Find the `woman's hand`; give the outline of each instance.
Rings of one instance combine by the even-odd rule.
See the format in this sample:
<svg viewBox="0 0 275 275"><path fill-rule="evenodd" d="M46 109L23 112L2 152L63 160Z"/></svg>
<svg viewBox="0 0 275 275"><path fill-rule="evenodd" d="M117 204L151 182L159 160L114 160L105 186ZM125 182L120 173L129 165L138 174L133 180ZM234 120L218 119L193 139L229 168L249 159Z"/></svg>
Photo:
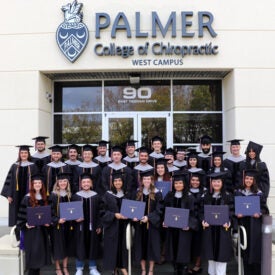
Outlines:
<svg viewBox="0 0 275 275"><path fill-rule="evenodd" d="M61 224L65 223L67 221L63 218L62 218L60 219L59 219L58 223Z"/></svg>
<svg viewBox="0 0 275 275"><path fill-rule="evenodd" d="M117 219L128 219L120 213L115 213L116 220Z"/></svg>
<svg viewBox="0 0 275 275"><path fill-rule="evenodd" d="M206 221L202 221L202 223L203 229L204 229L210 226Z"/></svg>
<svg viewBox="0 0 275 275"><path fill-rule="evenodd" d="M13 202L13 198L11 197L7 197L9 205L10 204Z"/></svg>
<svg viewBox="0 0 275 275"><path fill-rule="evenodd" d="M143 216L141 220L141 222L146 223L148 222L148 216Z"/></svg>

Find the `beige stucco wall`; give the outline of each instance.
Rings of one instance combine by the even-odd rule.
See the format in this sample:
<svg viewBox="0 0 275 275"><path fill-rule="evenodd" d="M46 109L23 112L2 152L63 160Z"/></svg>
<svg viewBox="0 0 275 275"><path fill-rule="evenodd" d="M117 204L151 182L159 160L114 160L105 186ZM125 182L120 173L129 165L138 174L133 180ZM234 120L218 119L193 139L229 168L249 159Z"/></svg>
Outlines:
<svg viewBox="0 0 275 275"><path fill-rule="evenodd" d="M235 137L244 139L243 150L250 139L264 145L262 159L267 162L270 172L272 189L269 202L271 210L275 213L275 205L272 199L275 195L274 185L275 175L272 156L275 155L275 132L272 121L275 114L275 97L274 93L275 59L274 51L275 37L275 2L271 0L262 2L245 0L241 1L234 0L225 2L217 0L180 1L176 0L165 1L161 0L153 1L135 0L131 1L117 0L95 1L83 0L84 22L89 30L90 38L86 49L76 62L72 64L65 58L58 48L55 37L56 29L63 20L63 14L60 8L70 1L42 0L12 0L4 2L0 28L0 47L1 51L0 74L1 91L0 112L0 125L1 129L0 144L1 163L0 168L0 188L1 188L8 169L17 156L17 151L13 146L24 143L31 144L31 137L38 135L52 135L52 105L46 100L45 92L52 92L53 83L42 74L46 72L71 72L113 70L220 70L233 70L223 81L224 121L224 141ZM182 66L155 66L133 67L131 60L135 58L141 58L137 55L124 59L120 57L97 57L93 50L96 43L108 44L112 41L118 45L131 45L136 47L147 42L152 43L161 41L168 42L175 45L189 45L211 43L219 46L219 54L215 56L184 56ZM160 34L154 40L150 37L142 39L134 37L134 14L140 10L142 31L151 31L151 11L157 11L164 25L172 10L177 12L177 37L172 39L168 35L163 39ZM110 27L102 33L101 39L95 39L95 12L107 12L113 20L118 12L125 12L132 29L133 37L129 40L124 33L119 33L116 39L110 39ZM204 38L197 38L197 11L209 11L215 16L213 27L218 34L215 39L206 34ZM189 30L196 33L195 38L184 39L180 38L180 11L194 11L193 26ZM7 203L1 196L0 201L0 217L7 216ZM157 57L150 53L145 58L170 58L166 56Z"/></svg>

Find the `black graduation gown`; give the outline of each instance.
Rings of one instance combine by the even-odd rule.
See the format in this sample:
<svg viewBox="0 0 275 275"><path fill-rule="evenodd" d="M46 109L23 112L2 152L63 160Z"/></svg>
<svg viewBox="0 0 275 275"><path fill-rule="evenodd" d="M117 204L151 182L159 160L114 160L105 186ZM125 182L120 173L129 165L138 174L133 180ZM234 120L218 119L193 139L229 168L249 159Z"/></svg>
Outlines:
<svg viewBox="0 0 275 275"><path fill-rule="evenodd" d="M203 230L202 241L202 257L207 260L211 260L219 262L229 262L233 254L232 242L231 235L231 229L226 230L223 226L211 226L211 225ZM203 205L229 205L230 218L234 212L233 196L228 193L223 192L219 198L213 198L211 193L207 193L203 198L203 204L201 208L203 212Z"/></svg>
<svg viewBox="0 0 275 275"><path fill-rule="evenodd" d="M132 169L128 167L123 164L124 167L119 169L115 169L109 166L109 165L105 167L104 168L102 171L102 178L101 185L103 189L104 193L109 190L110 190L112 179L111 175L112 175L113 172L121 172L123 177L123 181L126 187L126 189L127 193L131 193L136 190L136 185L133 180L132 171Z"/></svg>
<svg viewBox="0 0 275 275"><path fill-rule="evenodd" d="M240 169L238 175L238 179L239 187L243 185L242 184L244 170L248 170L253 169L257 170L258 173L256 177L256 182L259 188L263 193L266 199L267 198L269 194L270 188L270 183L269 172L267 166L265 162L257 161L252 165L250 162L251 161L242 161L240 165Z"/></svg>
<svg viewBox="0 0 275 275"><path fill-rule="evenodd" d="M235 189L235 187L232 181L232 175L230 170L222 165L219 170L220 171L215 170L215 167L211 167L208 173L209 174L220 172L225 172L224 179L225 190L230 193L233 194ZM209 181L206 187L209 189Z"/></svg>
<svg viewBox="0 0 275 275"><path fill-rule="evenodd" d="M149 195L143 195L143 199L146 203L145 211L145 215L148 216L149 222L147 223L134 222L135 231L134 240L134 257L136 262L138 263L142 260L146 260L158 262L160 261L161 250L160 243L160 234L161 218L163 209L162 196L160 192L156 192L155 195L155 200L151 200L149 205Z"/></svg>
<svg viewBox="0 0 275 275"><path fill-rule="evenodd" d="M79 186L75 184L75 178L76 180L78 176L77 173L77 169L79 164L81 164L81 161L78 160L74 162L72 162L69 160L65 161L65 162L69 167L71 174L70 178L71 190L72 194L75 194L78 190L79 192Z"/></svg>
<svg viewBox="0 0 275 275"><path fill-rule="evenodd" d="M50 165L53 163L50 163L44 166L42 170L42 174L44 175L45 181L45 185L47 193L47 195L48 197L51 193L53 189L53 187L57 180L57 175L60 173L64 173L66 172L71 173L70 168L67 164L63 163L60 162L61 166L57 167L54 167Z"/></svg>
<svg viewBox="0 0 275 275"><path fill-rule="evenodd" d="M261 262L262 237L262 216L259 218L249 217L245 217L238 219L240 225L244 226L246 230L247 236L247 248L246 250L242 250L242 257L245 263L250 264L256 264L254 263L260 264ZM255 196L260 196L260 200L261 212L263 215L268 214L268 209L266 204L266 200L261 191L258 191L258 192L254 194L250 194L250 195ZM241 191L243 190L239 190L236 192L236 196L245 196L245 193Z"/></svg>
<svg viewBox="0 0 275 275"><path fill-rule="evenodd" d="M201 154L198 155L198 165L197 165L198 167L203 169L205 172L206 173L208 172L211 167L212 160L211 156L208 156L201 153Z"/></svg>
<svg viewBox="0 0 275 275"><path fill-rule="evenodd" d="M103 196L102 199L103 202L101 212L101 218L104 230L104 245L103 262L103 266L105 270L113 270L116 268L128 268L128 252L126 246L126 228L130 220L119 220L115 218L115 213L120 213L121 202L124 197L118 198L113 194L107 191Z"/></svg>
<svg viewBox="0 0 275 275"><path fill-rule="evenodd" d="M194 199L192 195L185 194L180 198L176 198L173 191L167 194L164 200L164 206L167 207L184 208L190 210L189 215L189 230L185 230L177 228L166 228L165 253L165 259L172 262L177 263L189 263L191 256L191 240L192 234L190 229L194 226L195 212L195 208Z"/></svg>
<svg viewBox="0 0 275 275"><path fill-rule="evenodd" d="M50 243L48 231L48 228L44 226L37 226L33 228L28 229L26 226L27 220L27 207L31 206L29 201L30 199L29 195L26 195L21 202L19 211L18 216L17 226L22 232L24 236L25 258L26 264L26 268L35 269L39 269L46 265L51 265L51 260ZM39 200L38 203L42 207L44 204L43 200Z"/></svg>
<svg viewBox="0 0 275 275"><path fill-rule="evenodd" d="M110 157L105 156L105 157L98 156L94 158L93 161L94 162L100 166L101 170L106 166L112 162Z"/></svg>
<svg viewBox="0 0 275 275"><path fill-rule="evenodd" d="M46 155L45 157L41 158L40 158L33 156L31 157L31 161L36 164L37 167L39 172L42 173L43 167L47 164L51 162L51 155Z"/></svg>
<svg viewBox="0 0 275 275"><path fill-rule="evenodd" d="M63 224L59 224L58 222L60 218L59 208L59 204L63 202L68 202L69 200L68 196L59 196L52 192L49 198L49 203L51 204L52 214L52 225L50 229L51 242L52 246L52 255L54 260L61 260L67 257L75 256L74 250L75 252L74 242L72 242L73 236L73 225L72 221L67 221Z"/></svg>
<svg viewBox="0 0 275 275"><path fill-rule="evenodd" d="M36 174L38 169L35 164L31 164L26 166L21 166L20 167L18 163L14 163L10 168L3 186L1 193L1 195L7 198L9 197L13 197L13 202L9 204L9 226L14 226L17 222L17 217L20 204L24 196L28 193L29 189L29 183L32 175Z"/></svg>
<svg viewBox="0 0 275 275"><path fill-rule="evenodd" d="M134 169L134 167L138 165L139 164L139 160L137 156L131 157L126 156L126 157L122 159L122 163L126 164L129 168Z"/></svg>
<svg viewBox="0 0 275 275"><path fill-rule="evenodd" d="M74 180L74 184L76 191L79 191L81 188L81 183L80 185L81 179L81 174L86 173L92 174L94 178L93 179L93 190L99 194L100 195L104 194L101 181L101 171L102 173L100 166L95 163L92 163L95 165L92 167L81 167L81 166L83 163L81 165L76 167L74 176L75 176Z"/></svg>
<svg viewBox="0 0 275 275"><path fill-rule="evenodd" d="M83 205L84 221L80 222L75 222L74 229L75 236L76 258L79 260L84 261L85 259L92 260L98 259L101 255L100 246L100 234L97 234L96 231L97 228L102 228L100 217L100 205L101 201L100 197L97 193L93 192L93 193L90 197L86 198L80 195L82 191L81 191L72 196L74 201L81 200L83 201Z"/></svg>

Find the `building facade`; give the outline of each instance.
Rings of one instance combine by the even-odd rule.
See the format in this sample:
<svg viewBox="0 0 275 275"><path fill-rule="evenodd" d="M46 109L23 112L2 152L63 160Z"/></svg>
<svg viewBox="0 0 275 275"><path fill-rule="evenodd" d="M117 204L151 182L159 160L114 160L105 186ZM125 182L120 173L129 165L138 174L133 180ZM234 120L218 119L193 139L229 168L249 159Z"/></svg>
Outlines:
<svg viewBox="0 0 275 275"><path fill-rule="evenodd" d="M224 3L217 1L147 1L139 0L127 1L117 0L96 2L86 0L72 1L13 0L4 2L0 28L0 44L2 55L0 65L0 77L2 89L0 105L0 122L2 133L0 140L1 163L0 170L1 188L9 167L17 158L16 144L32 144L31 138L40 135L49 136L48 144L93 143L101 139L109 139L115 144L130 138L138 139L140 145L150 146L149 139L156 134L165 137L167 147L179 145L193 146L197 144L199 135L206 133L212 136L214 144L228 151L227 139L242 138L242 153L250 139L265 146L260 157L268 164L271 181L269 204L271 212L275 212L275 205L272 200L275 195L274 186L275 175L272 157L275 153L275 132L272 127L272 118L275 114L275 97L272 84L275 74L275 56L273 52L275 41L275 1L268 0L260 5L255 1L232 1ZM7 217L7 201L0 197L0 217Z"/></svg>

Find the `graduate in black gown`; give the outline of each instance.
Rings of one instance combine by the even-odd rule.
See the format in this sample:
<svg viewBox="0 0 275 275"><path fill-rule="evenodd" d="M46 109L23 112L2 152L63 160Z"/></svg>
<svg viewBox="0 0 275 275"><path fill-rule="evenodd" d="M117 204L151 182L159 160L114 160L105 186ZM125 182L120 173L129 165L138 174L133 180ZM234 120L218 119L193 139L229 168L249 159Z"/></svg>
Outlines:
<svg viewBox="0 0 275 275"><path fill-rule="evenodd" d="M50 225L46 224L41 226L32 226L28 224L27 217L27 207L37 207L47 205L47 199L46 192L42 176L37 174L32 176L29 193L25 195L20 205L20 208L18 214L17 226L20 230L22 235L25 236L20 240L24 239L23 244L21 242L21 247L24 246L25 254L25 260L26 266L29 275L40 275L40 269L46 265L51 265L50 252L50 243L49 238L48 229Z"/></svg>
<svg viewBox="0 0 275 275"><path fill-rule="evenodd" d="M163 142L163 138L158 136L154 136L151 140L151 146L153 150L154 151L149 154L149 164L155 168L156 162L156 160L160 158L164 158L164 155L162 153Z"/></svg>
<svg viewBox="0 0 275 275"><path fill-rule="evenodd" d="M129 220L120 213L121 204L123 199L128 198L125 188L124 190L123 175L119 172L115 172L112 176L112 184L111 189L104 194L102 198L103 203L101 211L101 217L104 230L104 247L103 262L103 266L105 270L113 270L115 275L118 271L120 269L123 275L127 275L128 261L128 252L126 246L126 228L129 222Z"/></svg>
<svg viewBox="0 0 275 275"><path fill-rule="evenodd" d="M135 146L136 140L129 140L125 142L125 150L127 155L122 159L122 162L126 164L126 165L132 169L139 163L139 159L137 155L135 153L136 148Z"/></svg>
<svg viewBox="0 0 275 275"><path fill-rule="evenodd" d="M93 190L93 175L89 173L83 173L81 176L81 190L76 193L73 197L73 200L83 201L83 208L84 218L76 220L76 224L74 229L75 233L76 259L76 275L82 275L84 267L85 260L89 260L89 267L90 275L100 275L100 274L97 268L96 260L100 258L101 254L100 247L100 235L102 231L102 226L100 216L100 207L101 201L100 196Z"/></svg>
<svg viewBox="0 0 275 275"><path fill-rule="evenodd" d="M241 139L235 139L227 141L230 142L230 151L231 155L228 156L223 162L224 167L228 169L231 173L232 179L232 187L234 192L239 188L238 183L238 174L240 169L240 165L245 159L245 158L240 152L241 147L240 142L243 140Z"/></svg>
<svg viewBox="0 0 275 275"><path fill-rule="evenodd" d="M75 168L74 179L74 185L76 189L78 192L81 188L81 174L86 173L92 174L93 176L93 190L101 195L103 194L103 189L101 181L101 169L99 165L93 161L94 152L94 148L91 144L87 144L82 147L82 159L83 161Z"/></svg>
<svg viewBox="0 0 275 275"><path fill-rule="evenodd" d="M59 275L68 275L68 257L74 256L74 248L72 240L73 238L73 229L72 222L60 217L60 203L69 202L71 199L71 193L69 180L71 177L71 173L60 173L54 186L51 194L49 198L49 202L51 206L52 210L52 222L51 231L52 253L53 259L55 262L56 274ZM62 261L63 267L61 271L60 260Z"/></svg>
<svg viewBox="0 0 275 275"><path fill-rule="evenodd" d="M203 169L205 172L206 173L208 172L211 166L211 162L212 162L210 154L212 153L212 139L211 137L207 135L202 135L204 136L200 137L200 149L201 151L198 155L198 167Z"/></svg>
<svg viewBox="0 0 275 275"><path fill-rule="evenodd" d="M238 174L238 178L239 186L243 185L242 179L243 181L243 175L245 170L248 170L253 169L257 170L257 176L256 181L260 189L265 197L268 198L270 189L270 181L269 172L267 166L265 162L261 161L260 156L260 154L263 148L263 146L252 141L249 141L248 145L246 149L246 159L240 165L240 170Z"/></svg>
<svg viewBox="0 0 275 275"><path fill-rule="evenodd" d="M33 146L25 145L19 145L19 150L17 162L12 165L9 170L2 189L1 194L2 196L6 197L9 203L9 220L8 225L12 226L16 225L17 221L17 216L20 204L23 198L29 191L30 180L32 175L37 174L37 168L35 164L31 162L31 158L29 148Z"/></svg>
<svg viewBox="0 0 275 275"><path fill-rule="evenodd" d="M181 170L187 170L187 161L185 160L186 156L186 152L183 146L177 146L175 150L176 154L176 158L173 164Z"/></svg>
<svg viewBox="0 0 275 275"><path fill-rule="evenodd" d="M261 274L261 261L262 239L262 215L269 214L268 208L266 204L266 199L261 190L258 189L256 181L257 175L257 170L245 170L244 173L244 185L236 192L236 196L260 196L260 213L255 213L252 217L242 215L237 213L237 217L240 225L244 226L246 230L247 238L247 246L246 250L242 250L242 255L244 267L244 275L256 275Z"/></svg>
<svg viewBox="0 0 275 275"><path fill-rule="evenodd" d="M145 172L141 173L141 185L137 192L136 196L136 200L146 202L145 213L141 220L134 219L135 234L134 237L134 257L136 262L140 263L141 267L142 275L146 275L146 262L149 261L149 270L148 274L153 275L155 262L159 262L160 260L161 249L160 244L160 232L161 220L163 209L162 194L155 188L154 183L153 170Z"/></svg>
<svg viewBox="0 0 275 275"><path fill-rule="evenodd" d="M46 139L48 139L48 137L44 136L38 136L32 139L35 140L35 148L36 152L31 156L31 161L35 163L39 170L39 172L42 172L43 167L47 164L51 162L51 156L46 150Z"/></svg>
<svg viewBox="0 0 275 275"><path fill-rule="evenodd" d="M109 141L102 140L98 142L97 151L97 156L92 160L99 165L101 169L102 169L110 163L111 163L111 159L108 154L107 144L109 144Z"/></svg>
<svg viewBox="0 0 275 275"><path fill-rule="evenodd" d="M225 275L226 273L227 262L230 261L233 254L231 234L231 230L229 229L231 225L234 211L233 195L225 191L224 183L223 182L224 172L219 173L215 173L208 175L210 179L210 190L203 197L201 210L203 210L205 205L228 205L229 209L229 221L222 225L209 225L204 219L203 215L201 216L202 220L203 231L202 242L202 257L208 261L208 275Z"/></svg>
<svg viewBox="0 0 275 275"><path fill-rule="evenodd" d="M203 178L205 174L203 170L199 170L196 172L189 172L188 178L189 180L189 194L193 196L194 200L195 210L195 217L197 226L191 228L192 241L191 242L191 261L194 262L194 266L188 269L188 274L196 274L201 272L202 271L201 262L201 255L202 233L202 227L199 216L202 197L207 191L207 190L202 183L202 178Z"/></svg>
<svg viewBox="0 0 275 275"><path fill-rule="evenodd" d="M189 222L187 228L168 228L163 222L163 226L166 228L165 251L165 259L173 263L175 269L175 273L179 275L183 274L185 266L190 262L191 256L191 228L196 229L198 222L195 217L195 208L194 197L188 193L188 186L185 181L185 175L183 171L176 171L173 176L173 190L168 193L164 199L164 206L167 207L180 208L189 209Z"/></svg>
<svg viewBox="0 0 275 275"><path fill-rule="evenodd" d="M53 189L53 187L57 179L58 174L61 173L66 172L70 172L70 167L62 161L62 151L63 147L59 145L54 145L48 148L51 149L51 157L52 161L44 166L42 170L43 176L44 174L46 188L47 194L47 196L49 196Z"/></svg>

